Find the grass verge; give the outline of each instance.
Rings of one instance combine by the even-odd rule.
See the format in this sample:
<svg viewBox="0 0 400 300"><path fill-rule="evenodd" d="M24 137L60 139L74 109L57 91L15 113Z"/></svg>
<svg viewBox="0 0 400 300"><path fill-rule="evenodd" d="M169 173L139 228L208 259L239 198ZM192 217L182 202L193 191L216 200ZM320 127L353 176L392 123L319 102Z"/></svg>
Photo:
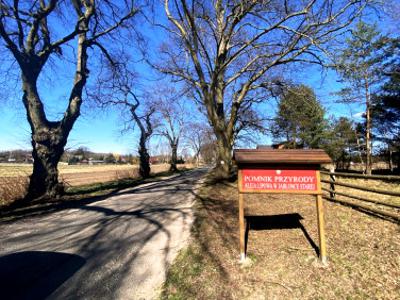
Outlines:
<svg viewBox="0 0 400 300"><path fill-rule="evenodd" d="M319 264L317 254L318 235L315 202L312 196L264 195L246 195L246 217L249 229L247 246L248 264L239 264L238 249L237 192L234 184L205 184L198 193L196 206L196 218L192 231L192 239L188 248L182 251L170 269L160 299L364 299L368 298L381 299L398 299L400 292L400 233L399 224L373 217L341 205L325 201L326 234L329 259L328 267L324 267Z"/></svg>

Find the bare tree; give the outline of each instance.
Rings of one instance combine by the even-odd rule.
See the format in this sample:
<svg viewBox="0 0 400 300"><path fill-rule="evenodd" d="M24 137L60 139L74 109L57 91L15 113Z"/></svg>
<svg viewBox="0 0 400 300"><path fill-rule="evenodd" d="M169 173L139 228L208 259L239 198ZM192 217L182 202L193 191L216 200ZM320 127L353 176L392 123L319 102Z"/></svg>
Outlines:
<svg viewBox="0 0 400 300"><path fill-rule="evenodd" d="M116 4L111 1L79 0L66 1L48 0L30 1L16 0L12 1L0 0L0 36L9 54L17 63L20 72L22 84L22 100L25 107L31 130L32 153L34 160L33 172L31 176L27 199L32 199L44 196L51 197L59 195L63 190L62 184L58 182L58 174L57 165L63 152L70 132L80 113L83 91L89 76L88 64L89 56L89 48L97 47L106 57L111 58L105 46L101 44L102 39L123 25L139 11L134 7L133 2L126 1ZM76 69L67 107L62 118L57 121L50 121L46 115L44 105L38 91L38 80L50 58L63 57L63 49L68 46L73 48Z"/></svg>
<svg viewBox="0 0 400 300"><path fill-rule="evenodd" d="M201 151L209 139L210 133L212 134L212 129L206 123L198 121L192 121L187 124L184 136L187 145L193 152L197 167L199 166L201 157Z"/></svg>
<svg viewBox="0 0 400 300"><path fill-rule="evenodd" d="M127 65L123 64L113 64L108 66L103 74L98 78L96 91L90 95L101 107L105 108L110 107L118 107L124 112L128 112L128 117L125 123L124 131L129 130L133 130L137 127L140 133L138 151L140 164L139 165L139 173L142 178L148 178L150 175L150 157L148 149L148 143L159 123L156 117L156 108L158 104L152 100L152 96L148 94L138 97L134 89L138 85L137 78ZM123 60L129 60L126 56Z"/></svg>
<svg viewBox="0 0 400 300"><path fill-rule="evenodd" d="M182 95L172 88L167 88L158 89L158 92L153 97L157 98L154 100L160 119L160 125L157 131L157 134L167 139L170 146L171 154L170 167L170 171L177 172L178 148L185 129L185 121L186 113L180 98Z"/></svg>
<svg viewBox="0 0 400 300"><path fill-rule="evenodd" d="M216 175L225 178L229 176L232 168L232 150L238 118L242 106L249 102L251 106L256 95L271 88L274 83L273 72L277 67L291 63L304 63L323 64L322 56L327 53L325 46L358 17L363 9L369 4L370 0L318 0L300 1L296 0L274 1L241 1L237 0L191 1L182 0L174 1L164 0L165 13L169 21L168 25L160 24L169 34L171 42L163 44L160 49L162 62L154 65L158 70L171 75L178 80L182 80L192 87L196 94L199 104L205 107L209 121L217 139L218 154Z"/></svg>
<svg viewBox="0 0 400 300"><path fill-rule="evenodd" d="M191 148L194 153L194 157L196 162L196 165L199 166L200 162L200 151L203 144L204 133L203 130L204 130L203 125L202 127L200 123L194 122L192 122L188 124L187 129L185 136L185 138L187 141L188 146Z"/></svg>
<svg viewBox="0 0 400 300"><path fill-rule="evenodd" d="M140 162L139 173L142 178L148 178L150 175L150 156L147 147L149 140L153 133L154 128L151 119L155 112L155 106L150 106L140 117L136 111L139 105L139 101L138 101L137 97L134 97L136 102L134 105L130 104L130 111L132 116L140 130L140 135L139 146L138 150Z"/></svg>

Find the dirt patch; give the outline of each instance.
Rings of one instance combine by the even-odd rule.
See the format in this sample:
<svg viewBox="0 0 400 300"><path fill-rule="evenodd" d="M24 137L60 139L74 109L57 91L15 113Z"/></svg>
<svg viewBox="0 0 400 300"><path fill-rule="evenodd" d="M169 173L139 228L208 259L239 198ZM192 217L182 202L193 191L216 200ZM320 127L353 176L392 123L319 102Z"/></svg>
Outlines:
<svg viewBox="0 0 400 300"><path fill-rule="evenodd" d="M249 261L244 265L239 265L239 252L237 204L237 191L235 185L219 185L204 186L198 198L197 217L193 231L193 239L189 248L180 254L179 258L170 270L163 294L163 299L341 299L345 298L358 299L372 298L383 299L396 299L400 294L400 229L398 224L371 216L341 205L325 201L326 233L329 263L325 268L318 263L317 251L318 239L315 200L312 196L265 195L254 195L246 196L246 213L249 226L247 250Z"/></svg>

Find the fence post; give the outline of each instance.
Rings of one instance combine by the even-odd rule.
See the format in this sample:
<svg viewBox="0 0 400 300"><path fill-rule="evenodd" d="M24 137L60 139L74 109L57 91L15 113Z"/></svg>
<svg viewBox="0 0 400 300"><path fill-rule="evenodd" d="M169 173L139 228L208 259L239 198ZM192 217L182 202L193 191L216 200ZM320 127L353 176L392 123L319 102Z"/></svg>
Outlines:
<svg viewBox="0 0 400 300"><path fill-rule="evenodd" d="M335 197L335 177L334 173L335 169L333 165L331 168L330 166L330 182L331 180L330 187L330 197L334 199Z"/></svg>

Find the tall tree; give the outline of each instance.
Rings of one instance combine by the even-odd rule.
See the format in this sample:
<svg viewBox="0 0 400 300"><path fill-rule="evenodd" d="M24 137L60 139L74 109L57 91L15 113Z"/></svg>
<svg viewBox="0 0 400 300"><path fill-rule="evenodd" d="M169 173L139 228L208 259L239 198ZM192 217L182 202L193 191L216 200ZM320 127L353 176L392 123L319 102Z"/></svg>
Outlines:
<svg viewBox="0 0 400 300"><path fill-rule="evenodd" d="M351 159L354 152L359 153L356 130L355 131L354 125L348 118L342 117L338 119L333 119L330 123L321 146L329 155L332 159L335 165L335 168L346 169L350 166Z"/></svg>
<svg viewBox="0 0 400 300"><path fill-rule="evenodd" d="M136 111L139 105L139 101L135 98L136 102L130 109L131 114L136 123L140 130L140 135L139 146L138 150L140 163L139 168L139 173L142 178L149 178L151 169L150 166L150 156L148 150L148 144L149 140L153 133L154 125L151 119L155 112L155 107L150 105L141 117Z"/></svg>
<svg viewBox="0 0 400 300"><path fill-rule="evenodd" d="M170 167L170 171L174 172L178 170L177 166L178 156L178 148L185 131L187 113L186 113L184 105L180 99L182 95L174 89L166 87L160 89L155 93L153 94L155 106L156 106L158 115L159 115L160 125L157 130L158 135L166 138L169 144L171 152Z"/></svg>
<svg viewBox="0 0 400 300"><path fill-rule="evenodd" d="M382 62L381 46L384 39L377 30L376 25L370 25L360 21L352 32L352 35L346 40L345 49L340 54L338 58L338 70L340 75L348 82L349 86L342 89L339 94L343 97L344 101L349 102L353 102L364 103L365 107L365 150L366 154L365 169L365 173L370 175L372 168L372 151L371 130L372 126L371 109L371 92L380 81L380 70Z"/></svg>
<svg viewBox="0 0 400 300"><path fill-rule="evenodd" d="M307 148L318 148L321 144L325 131L326 123L324 117L324 110L315 95L312 89L303 85L298 86L294 86L283 92L280 98L277 115L273 122L273 134L274 138L282 142L282 141L290 148L306 147Z"/></svg>
<svg viewBox="0 0 400 300"><path fill-rule="evenodd" d="M170 43L163 44L160 49L162 61L156 66L159 70L185 82L193 89L197 100L205 109L217 140L218 157L215 175L225 178L230 175L232 168L232 148L234 144L238 120L243 106L248 103L251 107L261 92L266 99L268 91L274 83L274 70L283 65L300 62L321 64L323 55L329 42L341 33L343 29L349 25L371 1L367 0L354 1L340 0L314 0L306 1L288 0L283 2L277 1L255 1L218 0L210 1L186 0L172 1L164 0L165 12L170 24L159 24L169 33Z"/></svg>
<svg viewBox="0 0 400 300"><path fill-rule="evenodd" d="M148 149L149 141L159 124L158 119L156 115L158 103L153 100L153 96L148 93L144 93L140 96L137 96L136 86L138 86L137 77L134 72L130 70L129 65L118 63L107 65L102 75L98 77L97 83L97 87L91 95L101 107L106 108L113 107L117 107L121 110L123 115L127 115L125 125L124 131L139 129L139 141L138 145L139 163L139 175L143 178L149 178L151 169L150 166L150 155ZM122 59L128 61L128 56Z"/></svg>
<svg viewBox="0 0 400 300"><path fill-rule="evenodd" d="M200 165L201 153L202 149L209 139L211 129L207 123L199 121L193 121L193 120L187 124L185 132L185 140L190 149L193 151L197 167Z"/></svg>
<svg viewBox="0 0 400 300"><path fill-rule="evenodd" d="M79 115L83 97L83 91L89 76L88 64L89 56L89 49L96 47L109 58L106 46L101 44L102 40L108 35L124 24L137 13L137 8L127 2L116 4L111 1L79 0L66 1L48 0L32 1L16 0L12 1L0 0L0 35L2 42L0 46L8 48L8 53L17 63L20 73L22 84L22 101L25 107L28 121L31 129L32 153L34 160L33 172L30 178L27 199L37 198L42 196L53 197L61 193L63 189L62 184L58 182L58 174L57 165L63 153L70 132ZM69 50L71 46L75 55L75 73L69 96L68 105L62 118L57 121L50 121L45 111L44 105L38 90L38 79L51 58L63 57L63 50Z"/></svg>
<svg viewBox="0 0 400 300"><path fill-rule="evenodd" d="M395 38L390 41L391 46L389 48L385 62L385 68L383 68L383 78L385 82L381 88L372 96L373 116L372 116L375 132L379 140L387 145L387 151L390 157L390 164L392 167L392 162L390 153L394 151L400 151L400 38Z"/></svg>

